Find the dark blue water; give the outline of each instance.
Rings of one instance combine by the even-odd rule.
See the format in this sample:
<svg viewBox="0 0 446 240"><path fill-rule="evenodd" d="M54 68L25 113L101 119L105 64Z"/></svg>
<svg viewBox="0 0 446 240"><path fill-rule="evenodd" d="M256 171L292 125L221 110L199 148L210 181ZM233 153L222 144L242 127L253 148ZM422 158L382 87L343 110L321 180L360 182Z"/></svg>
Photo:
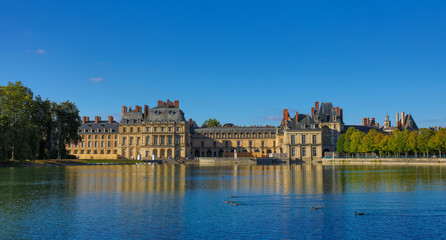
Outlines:
<svg viewBox="0 0 446 240"><path fill-rule="evenodd" d="M141 165L125 165L121 166L98 166L7 168L0 168L0 239L126 239L130 238L173 239L221 238L226 239L317 239L321 238L366 239L407 239L446 238L446 167L432 166L325 166L319 165L265 166L243 166ZM240 204L234 206L223 201L235 201ZM310 206L318 206L319 210L312 210ZM365 215L354 215L358 211Z"/></svg>

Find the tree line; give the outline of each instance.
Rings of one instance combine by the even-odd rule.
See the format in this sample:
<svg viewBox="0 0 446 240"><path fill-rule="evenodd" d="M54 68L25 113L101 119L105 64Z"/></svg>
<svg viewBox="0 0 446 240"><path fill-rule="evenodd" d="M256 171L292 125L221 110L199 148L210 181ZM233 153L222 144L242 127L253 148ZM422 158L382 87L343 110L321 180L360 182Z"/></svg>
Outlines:
<svg viewBox="0 0 446 240"><path fill-rule="evenodd" d="M33 91L18 81L14 83L10 82L5 86L0 86L0 161L9 160L28 160L57 158L60 159L66 157L66 152L65 145L69 143L77 143L80 139L77 131L81 123L81 119L79 115L79 111L75 104L69 101L57 103L48 99L44 100L39 96L34 97Z"/></svg>
<svg viewBox="0 0 446 240"><path fill-rule="evenodd" d="M337 144L337 151L348 155L352 154L371 153L379 154L380 158L383 155L401 157L402 153L406 157L410 154L417 156L422 154L424 158L430 154L438 154L441 156L446 148L446 129L441 129L438 131L434 131L429 129L423 128L418 131L411 131L407 130L401 131L397 128L389 135L384 134L372 129L366 134L351 126L347 131L347 132L340 135Z"/></svg>

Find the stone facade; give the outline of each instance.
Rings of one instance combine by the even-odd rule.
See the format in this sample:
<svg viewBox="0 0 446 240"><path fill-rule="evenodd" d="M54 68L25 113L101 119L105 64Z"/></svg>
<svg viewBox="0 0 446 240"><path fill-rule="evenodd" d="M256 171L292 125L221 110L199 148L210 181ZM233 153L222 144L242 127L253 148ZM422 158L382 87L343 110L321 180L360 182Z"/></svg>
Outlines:
<svg viewBox="0 0 446 240"><path fill-rule="evenodd" d="M343 111L338 107L333 107L332 103L322 103L316 102L310 114L297 114L291 118L287 109L284 109L282 123L278 126L235 126L231 124L226 124L222 127L200 127L191 119L187 122L182 111L179 107L179 101L172 102L168 99L167 102L159 101L157 106L153 108L137 106L133 109L122 106L122 117L119 124L109 117L109 122L101 122L99 117L96 117L94 124L85 117L79 132L83 140L76 146L67 146L68 152L81 158L96 159L107 158L148 159L183 159L189 157L264 157L269 156L292 159L310 161L322 159L325 152L332 152L336 150L336 142L344 126L343 121Z"/></svg>
<svg viewBox="0 0 446 240"><path fill-rule="evenodd" d="M118 138L119 134L118 128L119 124L109 115L108 121L102 121L100 116L96 116L94 121L90 121L89 117L83 117L82 124L78 131L81 138L81 141L77 144L71 144L67 145L67 150L68 154L74 155L81 159L117 159L119 156Z"/></svg>

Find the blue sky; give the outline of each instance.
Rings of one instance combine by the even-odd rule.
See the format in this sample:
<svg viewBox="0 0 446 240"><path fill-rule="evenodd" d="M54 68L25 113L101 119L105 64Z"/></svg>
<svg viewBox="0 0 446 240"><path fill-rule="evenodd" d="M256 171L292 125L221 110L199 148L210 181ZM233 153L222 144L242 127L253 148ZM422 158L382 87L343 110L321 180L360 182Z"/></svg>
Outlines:
<svg viewBox="0 0 446 240"><path fill-rule="evenodd" d="M349 124L360 124L363 117L375 117L381 125L387 112L394 124L395 112L411 113L419 126L446 126L446 113L444 107L446 80L446 2L441 1L34 1L5 0L0 2L0 86L10 81L21 81L38 95L57 101L69 100L75 102L83 115L120 116L121 105L156 105L158 99L180 100L180 106L186 114L186 118L194 118L199 124L210 117L240 125L279 125L283 108L289 108L290 112L309 113L315 101L330 101L344 109L344 123Z"/></svg>

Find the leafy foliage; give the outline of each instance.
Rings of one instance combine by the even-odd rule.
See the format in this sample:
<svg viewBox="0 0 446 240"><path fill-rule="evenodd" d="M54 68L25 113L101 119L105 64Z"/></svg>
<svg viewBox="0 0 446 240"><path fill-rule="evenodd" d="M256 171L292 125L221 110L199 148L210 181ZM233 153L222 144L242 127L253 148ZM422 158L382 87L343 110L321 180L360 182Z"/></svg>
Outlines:
<svg viewBox="0 0 446 240"><path fill-rule="evenodd" d="M32 91L20 82L13 83L9 82L7 86L0 86L0 160L12 159L13 160L23 160L28 159L33 160L37 158L52 158L65 156L65 144L70 143L76 143L79 139L77 132L80 122L79 112L75 104L68 101L58 104L49 100L43 100L38 95L34 100Z"/></svg>
<svg viewBox="0 0 446 240"><path fill-rule="evenodd" d="M221 123L217 120L215 118L211 118L207 120L203 123L202 127L221 127Z"/></svg>
<svg viewBox="0 0 446 240"><path fill-rule="evenodd" d="M366 134L365 134L354 128L350 127L347 132L340 135L337 145L338 152L351 154L362 153L367 153L392 154L398 155L412 153L416 155L419 153L428 154L434 152L441 155L446 149L446 129L441 129L437 132L427 129L421 129L417 132L412 132L407 130L401 131L397 129L394 130L391 135L386 135L373 129Z"/></svg>

